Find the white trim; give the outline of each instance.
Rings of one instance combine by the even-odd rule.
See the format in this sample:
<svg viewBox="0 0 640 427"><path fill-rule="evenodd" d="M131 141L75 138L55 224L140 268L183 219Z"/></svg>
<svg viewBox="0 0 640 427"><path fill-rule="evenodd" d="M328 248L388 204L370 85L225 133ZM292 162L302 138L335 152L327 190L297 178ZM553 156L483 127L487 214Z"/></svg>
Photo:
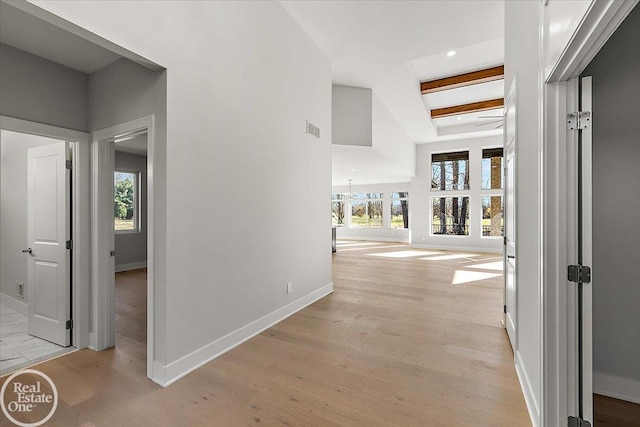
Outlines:
<svg viewBox="0 0 640 427"><path fill-rule="evenodd" d="M4 293L0 293L0 303L1 303L13 309L26 316L28 312L28 308L27 303Z"/></svg>
<svg viewBox="0 0 640 427"><path fill-rule="evenodd" d="M253 337L329 294L333 292L333 281L303 297L256 320L197 350L169 364L164 368L158 365L153 368L156 376L153 380L164 387L168 386L181 378Z"/></svg>
<svg viewBox="0 0 640 427"><path fill-rule="evenodd" d="M90 247L90 231L89 227L90 213L90 152L89 135L83 132L49 125L0 115L0 128L12 131L43 136L67 141L72 143L72 190L73 210L72 228L73 232L72 269L72 291L73 305L71 309L74 322L72 337L73 346L79 349L88 347L91 343L89 327L90 323L90 263L89 259Z"/></svg>
<svg viewBox="0 0 640 427"><path fill-rule="evenodd" d="M593 392L602 395L635 403L640 404L640 381L601 373L593 372Z"/></svg>
<svg viewBox="0 0 640 427"><path fill-rule="evenodd" d="M154 193L153 170L155 147L155 116L151 115L97 131L93 133L94 167L92 174L94 186L93 210L92 214L94 242L93 262L94 268L92 284L94 292L94 322L96 335L93 341L97 349L101 350L114 343L115 335L113 314L114 310L114 300L113 302L115 265L114 259L104 252L109 250L115 235L113 228L113 218L108 222L108 216L101 214L103 207L112 212L112 200L108 200L95 186L99 181L100 170L110 169L109 173L113 176L113 156L108 156L103 147L105 141L112 141L117 136L146 129L147 135L147 189L146 193L148 209L146 213L147 239L147 377L157 382L154 372L155 364L155 326L154 255L155 251L154 242L155 232L154 223ZM111 166L107 168L106 161L110 162ZM106 282L106 286L99 285Z"/></svg>
<svg viewBox="0 0 640 427"><path fill-rule="evenodd" d="M416 244L412 244L411 247L418 249L432 249L446 251L478 252L487 253L503 254L502 247L498 248L500 249L481 247L471 247L455 246L449 247L442 245L434 245Z"/></svg>
<svg viewBox="0 0 640 427"><path fill-rule="evenodd" d="M518 351L515 351L515 363L516 371L525 400L525 401L530 417L533 426L536 427L540 426L540 408L538 402L536 401L534 392L527 374L524 369L523 364Z"/></svg>
<svg viewBox="0 0 640 427"><path fill-rule="evenodd" d="M410 238L404 239L389 237L362 236L356 235L350 235L348 236L337 236L337 240L341 240L364 241L370 241L377 242L375 241L386 242L410 243ZM397 229L400 230L405 230L403 229ZM365 230L367 229L362 229Z"/></svg>
<svg viewBox="0 0 640 427"><path fill-rule="evenodd" d="M138 269L147 267L147 261L142 261L140 262L135 262L131 263L121 264L115 266L115 271L116 273L121 272Z"/></svg>

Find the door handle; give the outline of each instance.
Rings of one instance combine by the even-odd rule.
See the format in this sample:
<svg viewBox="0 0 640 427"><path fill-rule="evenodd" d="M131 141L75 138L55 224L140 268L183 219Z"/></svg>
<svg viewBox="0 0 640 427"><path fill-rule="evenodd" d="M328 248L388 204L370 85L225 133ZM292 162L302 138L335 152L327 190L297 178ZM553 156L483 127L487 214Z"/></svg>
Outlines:
<svg viewBox="0 0 640 427"><path fill-rule="evenodd" d="M28 249L23 249L22 252L23 253L33 254L31 253L33 252L31 248L26 248Z"/></svg>

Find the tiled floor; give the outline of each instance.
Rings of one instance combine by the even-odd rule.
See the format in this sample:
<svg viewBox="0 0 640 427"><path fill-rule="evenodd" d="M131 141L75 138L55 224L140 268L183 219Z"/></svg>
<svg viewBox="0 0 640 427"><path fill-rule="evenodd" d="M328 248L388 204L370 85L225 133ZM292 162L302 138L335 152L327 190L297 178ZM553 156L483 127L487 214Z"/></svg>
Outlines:
<svg viewBox="0 0 640 427"><path fill-rule="evenodd" d="M27 333L27 317L23 314L4 304L0 304L0 375L4 375L10 372L32 365L36 363L68 352L75 349L72 347L65 348L42 339L32 336Z"/></svg>

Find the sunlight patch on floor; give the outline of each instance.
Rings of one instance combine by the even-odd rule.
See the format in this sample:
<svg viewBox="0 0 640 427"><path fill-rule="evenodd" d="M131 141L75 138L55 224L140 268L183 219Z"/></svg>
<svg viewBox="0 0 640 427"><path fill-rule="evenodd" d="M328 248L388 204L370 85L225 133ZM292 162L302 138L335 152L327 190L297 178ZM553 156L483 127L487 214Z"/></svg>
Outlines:
<svg viewBox="0 0 640 427"><path fill-rule="evenodd" d="M481 272L461 270L456 270L451 284L455 285L473 282L488 279L498 277L502 275L498 273Z"/></svg>
<svg viewBox="0 0 640 427"><path fill-rule="evenodd" d="M371 256L383 257L392 258L405 258L437 254L440 252L428 251L420 251L409 250L405 251L387 252L383 253L365 254Z"/></svg>
<svg viewBox="0 0 640 427"><path fill-rule="evenodd" d="M472 257L480 256L476 254L450 254L448 255L443 255L423 258L419 258L422 260L435 261L439 261L452 260L468 258L472 260Z"/></svg>
<svg viewBox="0 0 640 427"><path fill-rule="evenodd" d="M489 270L503 271L503 262L501 261L497 261L495 262L487 263L472 265L467 265L466 268L482 269Z"/></svg>

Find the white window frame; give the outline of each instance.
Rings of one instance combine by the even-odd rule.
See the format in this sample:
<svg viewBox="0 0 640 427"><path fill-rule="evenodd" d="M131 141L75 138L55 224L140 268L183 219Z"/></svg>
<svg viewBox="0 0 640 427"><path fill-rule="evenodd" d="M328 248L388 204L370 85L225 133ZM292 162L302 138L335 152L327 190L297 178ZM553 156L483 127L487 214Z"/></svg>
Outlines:
<svg viewBox="0 0 640 427"><path fill-rule="evenodd" d="M134 225L133 229L127 229L115 230L115 216L114 219L114 232L117 234L124 234L141 233L141 228L140 201L140 183L141 171L130 170L121 168L114 168L114 191L115 189L115 173L124 173L129 174L134 176L134 201L134 210L133 217Z"/></svg>
<svg viewBox="0 0 640 427"><path fill-rule="evenodd" d="M384 192L363 192L361 193L356 193L350 194L349 199L348 209L349 215L348 228L355 229L385 229L385 219L384 196ZM354 227L352 219L353 217L352 211L354 200L358 203L366 203L375 201L382 203L382 208L381 213L382 217L381 226L372 226L368 225L364 227ZM353 198L354 194L378 194L382 197L378 198L359 198L355 199ZM368 214L368 205L366 205L367 212Z"/></svg>
<svg viewBox="0 0 640 427"><path fill-rule="evenodd" d="M388 220L388 228L392 230L409 230L411 225L411 218L409 218L409 227L405 228L406 227L392 227L392 218L393 216L392 211L392 207L394 202L406 201L409 208L410 204L410 196L402 197L393 197L394 194L404 193L409 194L409 191L397 191L395 192L390 192L389 197L389 204L388 213L389 211Z"/></svg>
<svg viewBox="0 0 640 427"><path fill-rule="evenodd" d="M448 191L444 191L440 190L438 193L429 195L429 213L430 217L429 224L429 234L431 237L442 238L469 238L471 235L471 217L470 213L471 201L471 197L470 193L466 192L467 190ZM469 199L469 207L467 211L468 218L469 222L468 229L469 227L468 234L464 235L450 234L433 234L433 222L434 218L433 211L433 200L443 198L455 198L466 197Z"/></svg>
<svg viewBox="0 0 640 427"><path fill-rule="evenodd" d="M346 212L348 207L350 212L350 207L348 203L349 199L347 195L342 193L333 193L331 199L332 224L332 227L341 228L347 228L350 215ZM333 222L333 203L337 202L342 203L344 207L344 211L345 215L344 216L343 223L334 225ZM335 198L335 196L340 196L340 199Z"/></svg>

